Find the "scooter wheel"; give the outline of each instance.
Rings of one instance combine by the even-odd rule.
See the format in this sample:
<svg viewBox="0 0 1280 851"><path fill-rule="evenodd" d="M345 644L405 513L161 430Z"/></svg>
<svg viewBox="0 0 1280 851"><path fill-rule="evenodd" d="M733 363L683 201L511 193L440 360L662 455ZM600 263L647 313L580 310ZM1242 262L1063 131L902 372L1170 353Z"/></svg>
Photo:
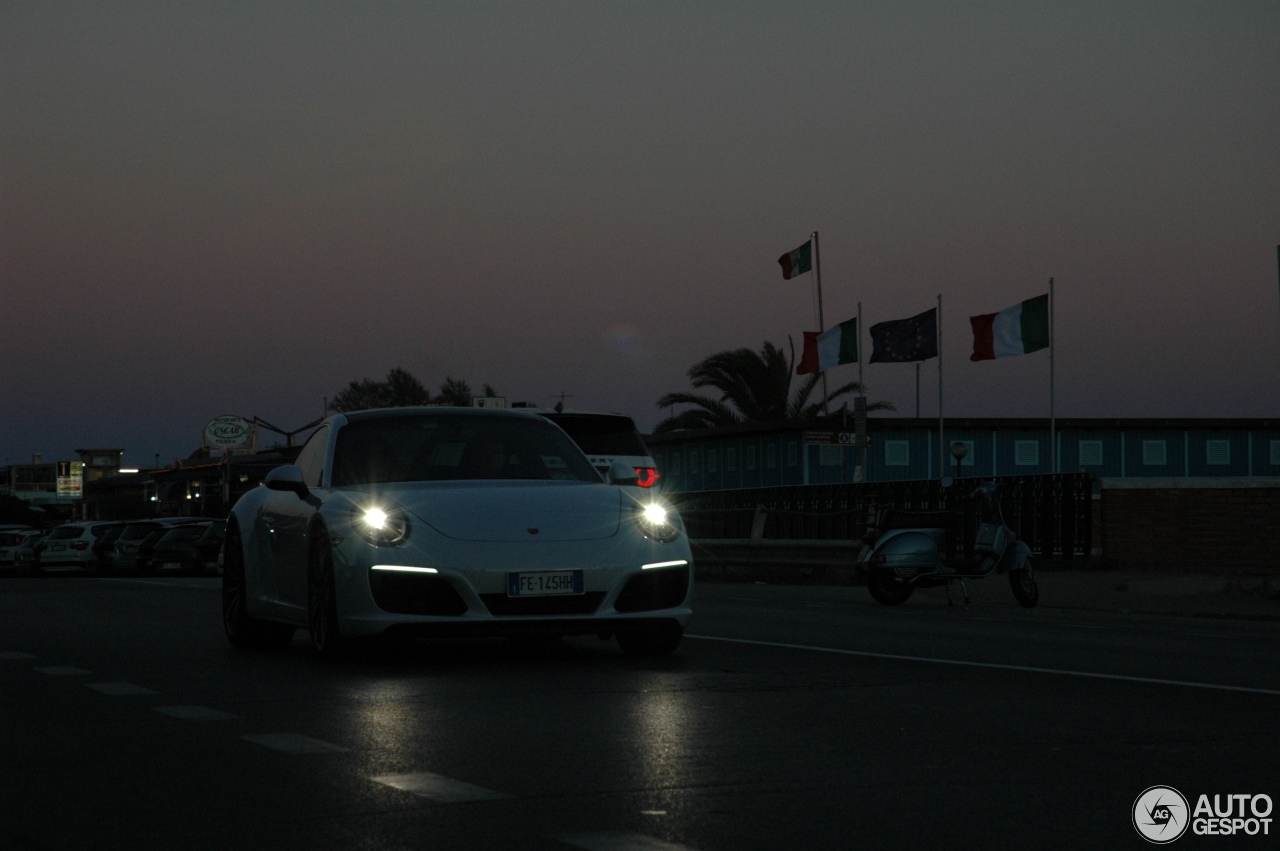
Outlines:
<svg viewBox="0 0 1280 851"><path fill-rule="evenodd" d="M915 586L900 579L889 570L879 569L870 572L867 582L867 587L873 599L884 605L898 605L904 603L912 594Z"/></svg>
<svg viewBox="0 0 1280 851"><path fill-rule="evenodd" d="M1011 588L1015 597L1023 607L1030 608L1037 606L1039 596L1038 585L1035 580L1033 571L1029 562L1024 569L1010 571L1009 576Z"/></svg>

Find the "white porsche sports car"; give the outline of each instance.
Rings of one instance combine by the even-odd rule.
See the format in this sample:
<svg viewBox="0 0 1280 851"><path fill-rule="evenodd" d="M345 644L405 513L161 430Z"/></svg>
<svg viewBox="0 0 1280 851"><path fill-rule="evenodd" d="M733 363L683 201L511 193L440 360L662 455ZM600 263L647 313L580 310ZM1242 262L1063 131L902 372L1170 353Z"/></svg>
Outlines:
<svg viewBox="0 0 1280 851"><path fill-rule="evenodd" d="M692 556L680 517L657 493L636 486L636 470L617 463L604 481L573 441L558 427L535 413L455 408L397 408L331 416L314 432L293 465L278 467L233 507L226 530L222 596L226 636L236 647L287 645L297 627L308 628L314 648L323 656L341 655L356 640L380 635L390 637L598 634L605 639L615 634L624 652L650 655L674 653L691 616Z"/></svg>

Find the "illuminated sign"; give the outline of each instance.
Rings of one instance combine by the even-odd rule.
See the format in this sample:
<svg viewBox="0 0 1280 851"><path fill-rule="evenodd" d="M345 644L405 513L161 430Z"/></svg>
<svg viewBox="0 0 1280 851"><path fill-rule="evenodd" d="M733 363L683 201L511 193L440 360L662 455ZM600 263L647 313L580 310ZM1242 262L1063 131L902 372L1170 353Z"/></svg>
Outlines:
<svg viewBox="0 0 1280 851"><path fill-rule="evenodd" d="M215 418L206 425L203 438L203 447L211 452L228 450L251 453L256 451L257 431L252 425L241 417L228 415Z"/></svg>
<svg viewBox="0 0 1280 851"><path fill-rule="evenodd" d="M77 461L58 461L57 466L57 498L62 499L83 499L83 462Z"/></svg>

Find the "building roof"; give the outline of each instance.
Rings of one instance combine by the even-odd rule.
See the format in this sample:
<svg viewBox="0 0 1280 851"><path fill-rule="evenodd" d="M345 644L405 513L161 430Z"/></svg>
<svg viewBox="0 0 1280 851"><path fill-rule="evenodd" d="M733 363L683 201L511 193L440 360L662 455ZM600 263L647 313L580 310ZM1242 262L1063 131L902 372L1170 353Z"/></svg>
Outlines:
<svg viewBox="0 0 1280 851"><path fill-rule="evenodd" d="M1056 418L1057 430L1105 430L1109 429L1142 430L1178 429L1184 430L1203 429L1259 430L1280 429L1280 418ZM647 443L656 444L693 439L712 439L763 433L817 430L852 430L855 426L853 416L834 415L803 420L783 420L760 423L750 423L707 429L674 431L644 436ZM946 417L943 424L948 430L1035 429L1049 429L1049 418L988 418ZM932 430L938 427L938 418L868 416L868 431L919 429Z"/></svg>

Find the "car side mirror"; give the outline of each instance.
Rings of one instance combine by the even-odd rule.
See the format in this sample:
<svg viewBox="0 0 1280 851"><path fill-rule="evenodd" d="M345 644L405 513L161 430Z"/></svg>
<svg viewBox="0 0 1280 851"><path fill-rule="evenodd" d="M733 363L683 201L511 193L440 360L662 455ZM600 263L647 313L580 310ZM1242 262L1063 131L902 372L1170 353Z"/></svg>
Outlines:
<svg viewBox="0 0 1280 851"><path fill-rule="evenodd" d="M284 465L273 469L267 474L264 480L265 486L271 490L293 492L301 499L306 499L310 492L304 480L301 469L295 465Z"/></svg>
<svg viewBox="0 0 1280 851"><path fill-rule="evenodd" d="M639 477L634 467L619 461L614 461L607 474L607 480L610 484L619 485L623 485L638 486Z"/></svg>

